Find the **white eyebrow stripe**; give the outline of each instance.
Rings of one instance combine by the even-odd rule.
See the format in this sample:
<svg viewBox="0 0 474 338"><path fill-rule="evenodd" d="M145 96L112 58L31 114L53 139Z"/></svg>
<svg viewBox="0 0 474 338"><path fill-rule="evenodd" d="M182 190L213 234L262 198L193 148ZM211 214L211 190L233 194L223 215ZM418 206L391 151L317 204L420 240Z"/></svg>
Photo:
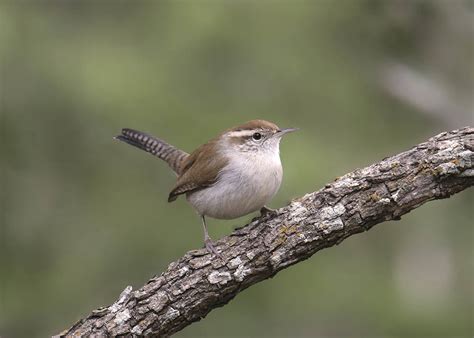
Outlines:
<svg viewBox="0 0 474 338"><path fill-rule="evenodd" d="M231 137L239 137L248 136L248 137L254 134L256 130L242 130L238 131L232 131L227 133L228 136Z"/></svg>

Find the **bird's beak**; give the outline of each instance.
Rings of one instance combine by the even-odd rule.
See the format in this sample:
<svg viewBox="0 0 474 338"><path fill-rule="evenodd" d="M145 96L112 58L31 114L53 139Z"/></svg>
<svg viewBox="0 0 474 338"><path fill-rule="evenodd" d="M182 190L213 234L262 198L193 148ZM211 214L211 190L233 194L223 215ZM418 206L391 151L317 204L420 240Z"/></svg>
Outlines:
<svg viewBox="0 0 474 338"><path fill-rule="evenodd" d="M284 128L286 129L281 129L277 131L275 135L279 135L277 136L281 137L286 134L289 133L299 130L299 128Z"/></svg>

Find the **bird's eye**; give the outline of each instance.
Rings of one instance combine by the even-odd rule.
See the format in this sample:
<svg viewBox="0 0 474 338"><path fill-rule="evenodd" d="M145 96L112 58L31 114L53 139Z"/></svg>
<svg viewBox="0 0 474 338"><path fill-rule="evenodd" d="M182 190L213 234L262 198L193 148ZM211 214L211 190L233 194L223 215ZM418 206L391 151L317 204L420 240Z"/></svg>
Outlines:
<svg viewBox="0 0 474 338"><path fill-rule="evenodd" d="M263 137L262 136L261 134L257 132L258 133L254 133L252 136L253 139L255 140L259 140Z"/></svg>

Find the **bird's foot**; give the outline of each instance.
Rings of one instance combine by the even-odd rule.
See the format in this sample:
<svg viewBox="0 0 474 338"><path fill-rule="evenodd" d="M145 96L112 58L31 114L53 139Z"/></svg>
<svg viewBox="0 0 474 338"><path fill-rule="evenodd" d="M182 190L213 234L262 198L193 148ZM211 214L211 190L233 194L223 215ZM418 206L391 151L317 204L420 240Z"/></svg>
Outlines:
<svg viewBox="0 0 474 338"><path fill-rule="evenodd" d="M212 242L211 238L207 238L206 240L205 238L205 246L209 253L213 254L220 258L222 260L223 260L223 256L218 252L214 246L213 242Z"/></svg>
<svg viewBox="0 0 474 338"><path fill-rule="evenodd" d="M272 209L265 206L263 206L260 210L261 217L269 216L273 217L277 215L278 213L276 209Z"/></svg>

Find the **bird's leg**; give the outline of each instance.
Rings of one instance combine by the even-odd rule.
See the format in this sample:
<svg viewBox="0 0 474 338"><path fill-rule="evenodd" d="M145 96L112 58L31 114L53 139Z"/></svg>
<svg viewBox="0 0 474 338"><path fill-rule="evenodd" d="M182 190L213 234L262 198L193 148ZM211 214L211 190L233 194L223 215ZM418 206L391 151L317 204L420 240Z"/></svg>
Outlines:
<svg viewBox="0 0 474 338"><path fill-rule="evenodd" d="M277 213L276 209L272 209L265 206L264 206L260 209L260 213L262 217L265 216L276 216L277 214Z"/></svg>
<svg viewBox="0 0 474 338"><path fill-rule="evenodd" d="M222 256L218 253L213 244L212 240L209 235L207 230L207 226L206 222L205 217L204 215L201 215L202 222L203 226L204 234L204 240L205 246L208 251L209 252L214 254L220 258L222 259Z"/></svg>

